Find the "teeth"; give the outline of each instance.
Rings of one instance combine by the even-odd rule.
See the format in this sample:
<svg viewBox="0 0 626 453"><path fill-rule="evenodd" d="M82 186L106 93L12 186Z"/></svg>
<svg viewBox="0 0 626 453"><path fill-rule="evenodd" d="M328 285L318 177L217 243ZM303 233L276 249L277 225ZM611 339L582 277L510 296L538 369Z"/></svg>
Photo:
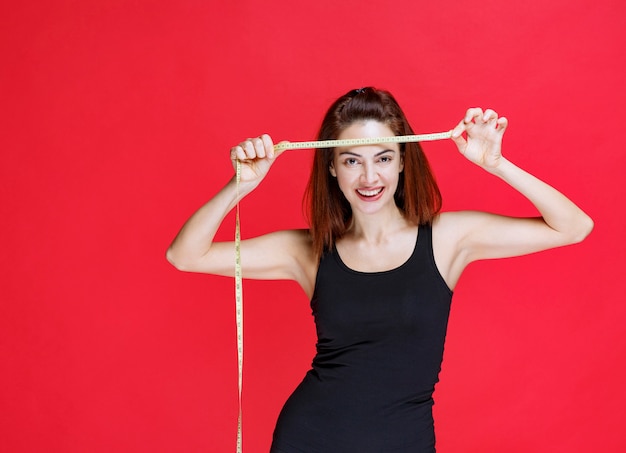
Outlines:
<svg viewBox="0 0 626 453"><path fill-rule="evenodd" d="M382 191L382 188L378 188L380 189L372 190L357 190L358 193L364 196L370 197L374 196L378 194Z"/></svg>

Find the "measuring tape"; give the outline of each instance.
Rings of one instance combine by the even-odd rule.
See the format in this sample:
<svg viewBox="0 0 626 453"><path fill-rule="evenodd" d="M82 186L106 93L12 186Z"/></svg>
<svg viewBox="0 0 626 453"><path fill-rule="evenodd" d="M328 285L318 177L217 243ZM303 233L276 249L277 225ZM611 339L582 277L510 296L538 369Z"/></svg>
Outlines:
<svg viewBox="0 0 626 453"><path fill-rule="evenodd" d="M236 317L238 372L238 417L236 451L242 453L242 395L243 373L243 303L241 254L240 249L241 240L240 225L240 210L238 201L236 207L235 238L235 281ZM284 142L274 145L274 151L303 149L330 148L389 143L403 143L440 140L451 138L452 131L447 132L415 135L384 137L374 137L351 139L316 141L294 142ZM239 188L241 177L241 161L236 159L236 196L239 201Z"/></svg>
<svg viewBox="0 0 626 453"><path fill-rule="evenodd" d="M315 141L295 142L285 142L274 145L274 150L312 149L317 148L331 148L374 144L393 143L402 143L428 141L432 141L451 138L452 131L447 132L426 134L385 137L372 137L351 139Z"/></svg>
<svg viewBox="0 0 626 453"><path fill-rule="evenodd" d="M236 213L235 238L235 289L236 311L237 346L238 368L238 416L237 439L237 453L242 453L242 394L243 372L243 310L242 279L242 272L240 246L241 241L240 228L239 188L241 176L241 161L237 159L236 164L236 194L237 198Z"/></svg>

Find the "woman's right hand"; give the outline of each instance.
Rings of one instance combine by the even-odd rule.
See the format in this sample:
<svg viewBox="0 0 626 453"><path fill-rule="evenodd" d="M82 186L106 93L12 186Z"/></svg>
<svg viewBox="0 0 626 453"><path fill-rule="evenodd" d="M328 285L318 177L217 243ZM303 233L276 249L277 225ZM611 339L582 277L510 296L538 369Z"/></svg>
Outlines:
<svg viewBox="0 0 626 453"><path fill-rule="evenodd" d="M268 134L264 134L256 138L250 138L231 148L230 156L235 171L238 159L241 163L240 183L252 183L258 185L265 176L276 159L283 151L276 151L271 138Z"/></svg>

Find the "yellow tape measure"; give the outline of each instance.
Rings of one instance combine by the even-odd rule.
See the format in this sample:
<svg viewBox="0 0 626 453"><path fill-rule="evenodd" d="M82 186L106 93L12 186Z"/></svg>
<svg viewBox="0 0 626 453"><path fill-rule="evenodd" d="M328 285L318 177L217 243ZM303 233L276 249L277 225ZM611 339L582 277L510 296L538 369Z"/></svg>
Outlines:
<svg viewBox="0 0 626 453"><path fill-rule="evenodd" d="M241 242L239 201L238 200L236 208L235 243L235 283L236 315L238 369L238 419L236 453L242 453L242 395L243 373L243 311L242 270L240 246ZM334 148L339 147L389 143L402 143L441 140L451 138L452 131L447 132L415 135L384 137L373 137L352 139L317 141L293 142L285 142L274 145L275 151L287 150L321 148ZM236 159L236 195L239 200L239 187L241 176L241 161Z"/></svg>
<svg viewBox="0 0 626 453"><path fill-rule="evenodd" d="M275 150L301 149L324 148L331 148L374 144L393 143L404 143L413 142L432 141L451 138L452 130L447 132L426 134L385 137L372 137L351 139L316 141L296 142L285 142L274 145Z"/></svg>
<svg viewBox="0 0 626 453"><path fill-rule="evenodd" d="M235 289L236 311L237 346L238 368L238 417L237 440L237 453L242 453L242 395L243 373L243 307L242 284L242 272L240 246L241 241L240 228L239 188L241 176L241 163L239 159L236 162L236 194L237 198L236 213L235 238Z"/></svg>

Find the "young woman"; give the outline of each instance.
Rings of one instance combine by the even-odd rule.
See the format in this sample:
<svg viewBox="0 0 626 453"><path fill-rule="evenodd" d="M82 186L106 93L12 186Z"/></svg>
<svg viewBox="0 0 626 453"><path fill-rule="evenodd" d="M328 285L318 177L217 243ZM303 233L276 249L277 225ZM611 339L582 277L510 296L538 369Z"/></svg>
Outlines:
<svg viewBox="0 0 626 453"><path fill-rule="evenodd" d="M318 338L317 352L311 369L283 407L275 430L272 453L318 453L375 452L416 453L436 451L432 413L432 395L440 369L452 292L464 268L473 261L526 254L582 241L593 229L593 221L563 194L512 164L501 154L501 142L508 123L494 111L471 108L453 130L452 138L462 155L515 188L533 203L542 216L534 218L516 218L471 211L440 213L441 197L425 156L418 144L381 144L317 150L306 196L310 206L310 230L280 231L241 242L243 278L296 280L311 300ZM265 135L244 141L231 149L230 160L242 162L239 192L234 179L187 221L167 251L168 260L180 270L234 276L233 243L213 243L214 235L226 214L261 182L280 153L275 151L270 137ZM390 93L372 88L355 89L337 100L325 114L318 140L395 136L414 134L401 109Z"/></svg>

